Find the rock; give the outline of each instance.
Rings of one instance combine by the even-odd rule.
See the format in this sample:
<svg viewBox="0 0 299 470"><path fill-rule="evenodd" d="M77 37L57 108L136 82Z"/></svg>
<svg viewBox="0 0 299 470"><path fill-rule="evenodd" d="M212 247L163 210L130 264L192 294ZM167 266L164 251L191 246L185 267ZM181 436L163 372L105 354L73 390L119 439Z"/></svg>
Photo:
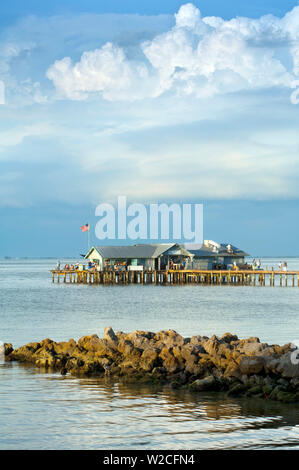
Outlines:
<svg viewBox="0 0 299 470"><path fill-rule="evenodd" d="M247 390L247 386L243 384L239 383L236 383L235 385L234 383L227 393L227 396L237 396L241 394L242 393Z"/></svg>
<svg viewBox="0 0 299 470"><path fill-rule="evenodd" d="M263 393L263 388L259 385L255 385L255 386L248 388L247 392L246 393L247 396L255 396L259 395Z"/></svg>
<svg viewBox="0 0 299 470"><path fill-rule="evenodd" d="M235 378L241 380L243 374L242 373L240 369L239 365L232 361L233 362L230 362L225 370L224 375L225 378L230 378L228 377Z"/></svg>
<svg viewBox="0 0 299 470"><path fill-rule="evenodd" d="M283 388L287 390L289 386L289 381L286 380L282 378L281 378L277 380L277 384L278 384L283 387Z"/></svg>
<svg viewBox="0 0 299 470"><path fill-rule="evenodd" d="M198 379L193 382L190 386L190 390L199 392L202 391L211 391L215 389L217 384L217 382L214 376L210 375L211 376L208 376L203 379Z"/></svg>
<svg viewBox="0 0 299 470"><path fill-rule="evenodd" d="M242 352L243 352L248 356L254 356L261 355L268 347L267 343L251 342L249 343L245 343L243 347L242 348Z"/></svg>
<svg viewBox="0 0 299 470"><path fill-rule="evenodd" d="M238 340L238 336L234 335L233 335L230 333L226 333L222 335L220 339L223 343L224 340L224 342L230 344L233 340L233 342L237 342Z"/></svg>
<svg viewBox="0 0 299 470"><path fill-rule="evenodd" d="M65 354L72 355L75 350L76 350L77 346L77 344L74 339L71 339L67 342L62 342L55 344L54 349L57 355L58 354Z"/></svg>
<svg viewBox="0 0 299 470"><path fill-rule="evenodd" d="M88 351L95 351L98 349L99 345L102 345L102 340L98 337L99 336L95 334L93 335L85 336L80 338L78 341L78 345L80 349L84 349Z"/></svg>
<svg viewBox="0 0 299 470"><path fill-rule="evenodd" d="M159 349L152 347L151 348L144 350L140 358L140 366L143 370L148 371L152 371L154 368L159 366L162 362L159 357Z"/></svg>
<svg viewBox="0 0 299 470"><path fill-rule="evenodd" d="M299 390L299 377L296 377L292 379L291 380L290 382L291 384L295 389Z"/></svg>
<svg viewBox="0 0 299 470"><path fill-rule="evenodd" d="M167 372L165 368L163 367L155 367L152 371L152 375L158 376L160 377L165 376Z"/></svg>
<svg viewBox="0 0 299 470"><path fill-rule="evenodd" d="M251 343L260 343L260 339L257 337L250 337L248 338L240 341L244 342L244 344Z"/></svg>
<svg viewBox="0 0 299 470"><path fill-rule="evenodd" d="M104 330L104 339L108 341L108 342L110 341L117 345L118 342L118 338L114 332L112 328L113 327L106 327Z"/></svg>
<svg viewBox="0 0 299 470"><path fill-rule="evenodd" d="M186 362L190 360L193 361L194 358L194 360L198 360L200 354L206 354L205 350L201 344L197 345L189 343L190 344L186 344L180 348L182 357Z"/></svg>
<svg viewBox="0 0 299 470"><path fill-rule="evenodd" d="M292 403L296 402L296 399L295 394L279 390L276 395L276 399L284 403Z"/></svg>
<svg viewBox="0 0 299 470"><path fill-rule="evenodd" d="M202 346L202 340L208 340L209 338L205 336L202 336L198 335L196 336L192 336L190 339L190 344L193 345L198 346Z"/></svg>
<svg viewBox="0 0 299 470"><path fill-rule="evenodd" d="M20 362L27 362L34 363L35 361L34 357L33 357L36 350L34 349L29 345L26 345L12 351L10 354L12 360L16 360Z"/></svg>
<svg viewBox="0 0 299 470"><path fill-rule="evenodd" d="M5 356L9 356L13 351L13 347L11 343L4 343L4 354Z"/></svg>
<svg viewBox="0 0 299 470"><path fill-rule="evenodd" d="M262 392L267 396L269 396L272 392L274 388L272 385L264 385L262 388Z"/></svg>
<svg viewBox="0 0 299 470"><path fill-rule="evenodd" d="M53 344L53 341L51 339L47 338L45 339L40 342L40 346L41 348L44 347L48 346ZM29 343L28 346L35 344L37 343Z"/></svg>
<svg viewBox="0 0 299 470"><path fill-rule="evenodd" d="M159 332L152 338L158 343L162 343L166 345L177 346L184 345L184 338L176 332L173 330L164 330Z"/></svg>
<svg viewBox="0 0 299 470"><path fill-rule="evenodd" d="M143 353L143 349L136 348L129 342L128 341L124 348L122 361L121 364L122 367L130 367L137 370L140 368L141 357Z"/></svg>
<svg viewBox="0 0 299 470"><path fill-rule="evenodd" d="M240 366L240 370L242 374L248 375L253 374L259 374L264 368L264 361L262 357L256 357L252 356L254 357L246 357L242 358L242 359L239 366Z"/></svg>
<svg viewBox="0 0 299 470"><path fill-rule="evenodd" d="M168 372L173 373L178 372L183 369L183 363L179 362L177 358L175 358L172 352L174 348L170 348L164 347L161 351L159 355L163 362L163 366Z"/></svg>
<svg viewBox="0 0 299 470"><path fill-rule="evenodd" d="M276 386L275 386L271 393L269 397L271 399L276 400L278 399L277 396L279 392L285 392L285 390L282 386L278 385Z"/></svg>
<svg viewBox="0 0 299 470"><path fill-rule="evenodd" d="M40 348L34 356L35 358L35 365L39 367L48 368L54 368L56 363L55 356L52 351L48 351L44 349Z"/></svg>
<svg viewBox="0 0 299 470"><path fill-rule="evenodd" d="M206 353L212 356L216 356L218 352L218 348L220 343L217 337L215 336L214 336L210 338L210 339L202 341L202 345Z"/></svg>
<svg viewBox="0 0 299 470"><path fill-rule="evenodd" d="M96 335L89 335L91 336L86 336L79 339L78 344L79 348L84 351L90 352L94 352L98 357L109 356L114 356L117 351L112 341L108 341L105 339L101 339Z"/></svg>
<svg viewBox="0 0 299 470"><path fill-rule="evenodd" d="M283 378L294 378L299 377L299 364L295 364L292 360L292 354L293 353L289 352L285 354L279 359L278 365L277 363L276 368L276 372L281 374Z"/></svg>
<svg viewBox="0 0 299 470"><path fill-rule="evenodd" d="M77 343L72 339L67 342L55 342L48 338L42 341L30 343L15 350L10 343L4 346L6 359L33 364L40 368L58 370L64 375L68 372L74 375L83 376L114 376L129 383L134 382L158 384L167 383L173 388L187 386L192 390L202 391L217 390L228 391L228 395L235 396L242 395L267 398L289 403L299 401L299 384L298 365L293 360L294 348L290 344L282 346L261 343L258 338L239 339L230 333L226 333L220 337L214 335L210 338L201 335L184 338L173 330L165 330L155 333L137 330L131 333L115 332L109 326L104 333L104 338L100 338L96 335L83 336Z"/></svg>
<svg viewBox="0 0 299 470"><path fill-rule="evenodd" d="M202 371L203 367L199 363L199 355L195 353L197 352L197 347L189 344L181 348L181 357L183 361L185 361L184 365L186 372L191 373L189 374L199 375Z"/></svg>

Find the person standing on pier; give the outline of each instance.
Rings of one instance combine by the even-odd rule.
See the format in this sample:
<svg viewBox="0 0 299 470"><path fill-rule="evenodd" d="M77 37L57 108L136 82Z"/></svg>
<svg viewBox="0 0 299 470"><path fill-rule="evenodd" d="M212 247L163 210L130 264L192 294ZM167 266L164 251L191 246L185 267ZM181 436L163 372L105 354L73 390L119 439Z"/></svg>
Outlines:
<svg viewBox="0 0 299 470"><path fill-rule="evenodd" d="M282 264L281 260L278 267L279 271L283 270L282 269Z"/></svg>
<svg viewBox="0 0 299 470"><path fill-rule="evenodd" d="M257 265L257 269L261 269L261 259L258 259L257 263L256 267Z"/></svg>
<svg viewBox="0 0 299 470"><path fill-rule="evenodd" d="M284 261L283 268L284 271L287 271L287 263L288 262Z"/></svg>
<svg viewBox="0 0 299 470"><path fill-rule="evenodd" d="M57 261L56 268L57 271L60 271L60 261Z"/></svg>

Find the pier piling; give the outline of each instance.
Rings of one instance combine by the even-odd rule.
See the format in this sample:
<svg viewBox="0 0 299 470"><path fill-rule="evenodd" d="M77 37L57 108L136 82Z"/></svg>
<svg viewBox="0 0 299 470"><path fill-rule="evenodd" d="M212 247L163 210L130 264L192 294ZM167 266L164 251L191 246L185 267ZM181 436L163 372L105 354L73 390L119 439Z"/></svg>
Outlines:
<svg viewBox="0 0 299 470"><path fill-rule="evenodd" d="M299 271L256 271L210 270L178 270L156 271L122 271L116 272L111 270L107 271L81 270L66 271L51 270L52 283L59 282L74 284L105 285L128 285L133 284L146 285L150 284L157 285L184 285L188 284L197 285L233 286L274 287L277 285L276 280L278 278L280 287L299 287Z"/></svg>

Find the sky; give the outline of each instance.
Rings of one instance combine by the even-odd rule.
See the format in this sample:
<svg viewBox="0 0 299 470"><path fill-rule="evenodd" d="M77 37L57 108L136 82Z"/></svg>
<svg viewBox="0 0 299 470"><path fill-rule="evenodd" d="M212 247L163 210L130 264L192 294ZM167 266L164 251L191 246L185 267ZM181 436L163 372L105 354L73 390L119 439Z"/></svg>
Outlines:
<svg viewBox="0 0 299 470"><path fill-rule="evenodd" d="M237 245L254 256L298 256L299 162L298 128L299 118L299 1L266 0L262 1L143 1L53 0L49 2L13 0L0 5L0 257L9 256L77 256L86 250L87 238L80 230L81 225L90 222L92 244L103 244L94 235L96 205L104 202L115 203L118 196L126 195L129 202L204 203L204 238Z"/></svg>

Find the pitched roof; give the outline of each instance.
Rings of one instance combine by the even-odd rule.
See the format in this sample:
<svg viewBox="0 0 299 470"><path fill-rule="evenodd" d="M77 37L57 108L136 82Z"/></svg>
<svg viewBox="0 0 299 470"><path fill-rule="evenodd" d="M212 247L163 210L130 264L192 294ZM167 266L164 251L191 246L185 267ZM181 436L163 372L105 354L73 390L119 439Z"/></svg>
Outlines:
<svg viewBox="0 0 299 470"><path fill-rule="evenodd" d="M129 246L94 246L85 257L87 258L93 249L96 249L101 256L105 259L123 259L152 258L156 258L170 249L175 246L176 246L175 242L170 244L144 244Z"/></svg>
<svg viewBox="0 0 299 470"><path fill-rule="evenodd" d="M229 252L228 250L228 246L229 244L220 244L219 248L216 249L218 250L213 249L211 246L207 246L204 244L199 248L194 250L192 249L187 250L196 257L213 257L218 256L229 257L233 256L238 257L245 257L250 256L249 254L230 244L230 250Z"/></svg>

